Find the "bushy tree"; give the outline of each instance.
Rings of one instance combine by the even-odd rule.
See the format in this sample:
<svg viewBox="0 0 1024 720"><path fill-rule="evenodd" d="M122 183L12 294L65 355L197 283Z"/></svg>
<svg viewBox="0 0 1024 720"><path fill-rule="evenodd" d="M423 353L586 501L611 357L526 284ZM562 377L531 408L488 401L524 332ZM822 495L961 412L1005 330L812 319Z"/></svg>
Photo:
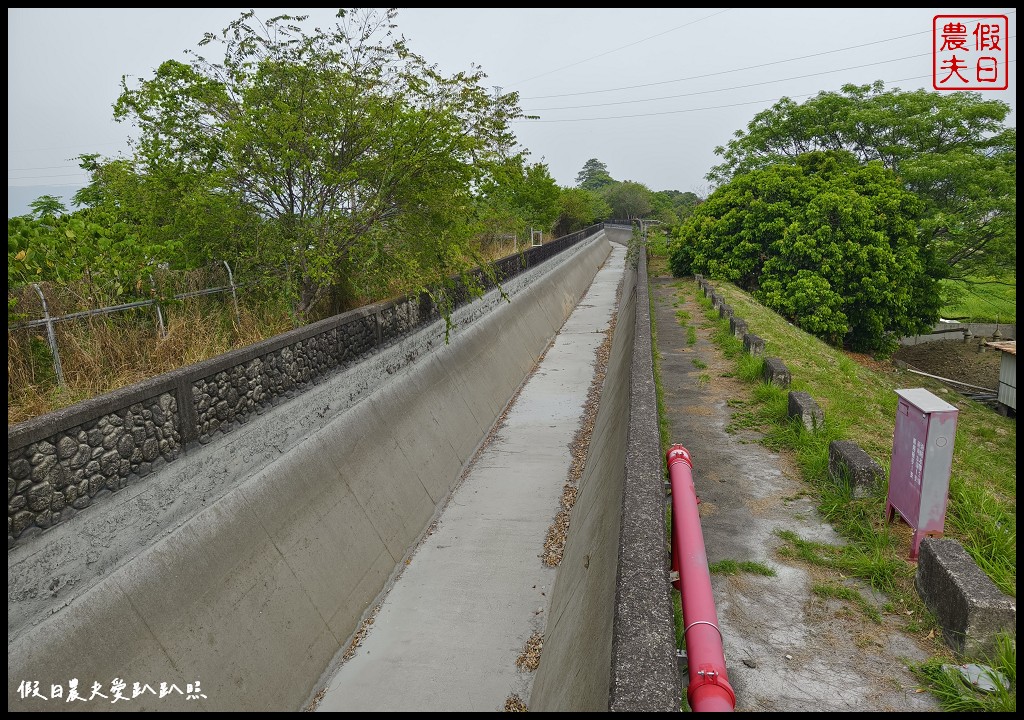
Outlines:
<svg viewBox="0 0 1024 720"><path fill-rule="evenodd" d="M677 190L653 191L651 198L653 209L653 219L659 220L666 228L673 228L691 215L694 209L702 200L695 194L691 192L682 192Z"/></svg>
<svg viewBox="0 0 1024 720"><path fill-rule="evenodd" d="M834 344L843 343L858 351L890 353L897 338L922 332L937 320L940 303L933 250L915 232L924 203L905 188L895 174L878 162L860 163L850 152L809 152L796 158L794 164L777 164L735 176L732 181L716 190L681 227L672 240L670 263L675 276L699 273L736 283L764 304L798 326Z"/></svg>
<svg viewBox="0 0 1024 720"><path fill-rule="evenodd" d="M562 236L588 227L600 221L611 217L612 212L610 207L598 192L586 190L582 188L562 188L559 197L559 213L554 228L555 236Z"/></svg>
<svg viewBox="0 0 1024 720"><path fill-rule="evenodd" d="M117 220L101 210L86 209L71 213L53 214L57 207L45 200L40 204L32 203L40 217L28 215L8 218L8 289L13 290L32 283L52 282L61 284L83 283L85 304L95 307L114 302L123 296L149 296L154 274L172 251L169 247L145 243L132 226ZM9 292L9 313L17 306L16 297Z"/></svg>
<svg viewBox="0 0 1024 720"><path fill-rule="evenodd" d="M595 158L588 159L578 174L576 180L578 188L589 190L600 190L617 182L611 177L606 164Z"/></svg>
<svg viewBox="0 0 1024 720"><path fill-rule="evenodd" d="M610 186L603 192L604 198L612 210L613 217L627 219L641 218L650 215L653 209L653 194L651 190L641 183L630 181L625 181Z"/></svg>
<svg viewBox="0 0 1024 720"><path fill-rule="evenodd" d="M426 289L447 276L476 265L471 245L476 191L496 169L514 142L508 123L520 115L516 93L494 97L482 84L485 74L478 68L446 77L395 35L395 10L340 10L334 27L306 32L300 25L306 18L283 15L262 22L250 10L218 34L207 33L199 47L221 45L224 56L217 61L192 51L190 63L165 61L150 79L123 88L115 107L115 119L133 122L139 135L123 168L96 159L95 183L81 199L131 213L147 228L169 228L194 240L194 256L247 252L263 263L288 268L303 313L315 305L341 285L369 295L391 288ZM229 230L242 222L249 231L240 237ZM202 235L206 223L216 231Z"/></svg>
<svg viewBox="0 0 1024 720"><path fill-rule="evenodd" d="M488 178L482 183L480 191L481 211L488 218L504 217L504 232L513 232L525 236L531 228L550 232L558 216L560 189L544 163L526 163L520 154L497 165Z"/></svg>
<svg viewBox="0 0 1024 720"><path fill-rule="evenodd" d="M879 162L896 173L906 188L918 195L924 205L919 230L940 261L933 268L942 277L958 279L1015 272L1015 145L1016 131L1003 124L1011 109L1005 101L978 93L886 90L880 81L870 85L845 85L840 92L823 92L801 104L786 98L758 114L725 145L715 150L724 159L706 177L720 185L744 173L781 163L792 163L809 151L845 150L853 154L860 163Z"/></svg>

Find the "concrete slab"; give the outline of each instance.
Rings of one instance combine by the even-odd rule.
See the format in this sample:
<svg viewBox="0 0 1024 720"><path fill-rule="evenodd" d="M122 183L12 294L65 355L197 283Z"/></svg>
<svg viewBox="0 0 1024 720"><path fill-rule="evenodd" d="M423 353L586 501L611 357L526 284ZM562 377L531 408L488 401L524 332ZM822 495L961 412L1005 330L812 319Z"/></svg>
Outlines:
<svg viewBox="0 0 1024 720"><path fill-rule="evenodd" d="M490 441L479 452L436 523L381 603L372 625L351 658L339 665L317 707L321 711L499 711L511 692L528 699L532 677L516 667L515 661L533 632L543 632L555 572L539 559L548 528L555 515L572 459L569 445L579 426L594 368L595 354L614 313L617 287L624 269L625 248L616 245L585 296L559 332L536 371L529 377Z"/></svg>

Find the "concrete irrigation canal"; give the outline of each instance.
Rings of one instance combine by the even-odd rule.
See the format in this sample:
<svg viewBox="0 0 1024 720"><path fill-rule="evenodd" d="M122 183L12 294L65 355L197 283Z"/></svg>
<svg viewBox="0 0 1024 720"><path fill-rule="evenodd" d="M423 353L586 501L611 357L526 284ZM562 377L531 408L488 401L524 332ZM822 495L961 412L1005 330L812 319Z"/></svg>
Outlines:
<svg viewBox="0 0 1024 720"><path fill-rule="evenodd" d="M15 711L680 711L685 693L693 710L932 712L939 702L918 686L907 665L929 654L897 621L873 625L816 593L814 570L779 558L780 529L832 545L842 540L819 516L790 461L764 446L755 430L731 428L732 401L747 391L713 341L714 323L680 323L706 312L697 295L705 280L676 280L638 248L629 225L601 224L495 262L501 284L477 298L456 288L450 328L426 296L369 305L9 428L8 708ZM957 566L956 543L928 541L918 590L929 597L951 597L946 568ZM984 582L971 585L968 616L993 613L992 628L1016 621L1014 600L983 592ZM710 575L710 565L739 559L772 569L767 575ZM672 587L686 591L681 614L688 657L678 655ZM671 451L663 455L653 360L657 358ZM665 517L670 501L674 519L671 542ZM951 633L962 618L940 618Z"/></svg>
<svg viewBox="0 0 1024 720"><path fill-rule="evenodd" d="M9 500L22 508L9 519L9 708L20 710L501 710L515 698L536 710L679 709L681 688L674 646L664 530L664 494L650 358L649 312L642 258L626 261L631 228L596 226L498 263L503 289L458 304L447 343L444 322L420 299L370 306L17 426L9 430ZM568 488L576 498L557 563L543 560ZM525 671L522 658L532 652L545 661ZM635 367L634 344L638 337L648 356ZM589 456L573 444L586 426Z"/></svg>

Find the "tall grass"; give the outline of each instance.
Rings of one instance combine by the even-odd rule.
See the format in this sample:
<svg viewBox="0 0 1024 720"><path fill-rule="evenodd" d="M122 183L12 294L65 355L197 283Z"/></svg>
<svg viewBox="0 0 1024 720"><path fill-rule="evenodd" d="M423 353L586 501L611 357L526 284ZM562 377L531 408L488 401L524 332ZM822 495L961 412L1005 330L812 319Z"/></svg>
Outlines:
<svg viewBox="0 0 1024 720"><path fill-rule="evenodd" d="M59 386L45 327L8 329L8 425L41 415L160 374L246 346L310 322L371 303L403 295L407 289L396 283L372 291L358 290L354 284L342 283L300 318L286 298L293 293L283 272L264 269L257 280L239 290L239 314L229 294L203 296L161 304L167 335L160 334L155 309L151 306L54 325L65 385ZM43 284L51 316L57 317L83 310L114 306L129 300L84 281L62 285ZM166 296L227 286L229 278L221 265L187 272L160 271L156 284ZM473 251L482 262L490 262L528 248L531 242L499 235L476 239ZM43 317L42 306L31 286L9 289L9 323ZM135 299L146 298L147 287L140 281Z"/></svg>
<svg viewBox="0 0 1024 720"><path fill-rule="evenodd" d="M997 647L991 658L984 658L987 678L994 689L986 690L975 688L969 684L957 666L940 658L932 658L922 663L913 664L912 668L918 676L925 680L945 711L954 712L1015 712L1016 660L1015 638L1005 635L997 638Z"/></svg>
<svg viewBox="0 0 1024 720"><path fill-rule="evenodd" d="M13 424L143 380L256 342L293 328L287 308L267 302L241 303L239 317L235 317L233 305L214 298L195 298L163 308L166 336L161 336L152 308L55 324L56 340L65 382L64 388L58 385L45 328L8 329L8 424Z"/></svg>

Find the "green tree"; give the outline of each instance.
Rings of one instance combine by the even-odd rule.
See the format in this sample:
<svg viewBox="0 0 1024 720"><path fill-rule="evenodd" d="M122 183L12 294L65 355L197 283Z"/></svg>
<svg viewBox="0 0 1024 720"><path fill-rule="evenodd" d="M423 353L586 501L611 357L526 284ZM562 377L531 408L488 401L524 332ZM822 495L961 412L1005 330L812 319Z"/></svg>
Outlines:
<svg viewBox="0 0 1024 720"><path fill-rule="evenodd" d="M599 193L581 188L562 188L559 197L559 212L554 227L554 233L558 236L563 236L588 227L603 219L611 217L611 208Z"/></svg>
<svg viewBox="0 0 1024 720"><path fill-rule="evenodd" d="M218 223L217 243L232 243L231 224L240 217L259 232L246 235L252 257L289 269L304 314L341 286L359 294L376 294L392 289L423 290L477 264L470 242L475 189L488 179L514 141L508 123L521 115L516 93L495 97L481 84L485 76L479 68L446 77L394 35L396 10L341 10L334 28L303 31L304 18L284 15L261 22L250 10L218 34L207 33L199 46L221 45L224 58L216 62L192 51L190 64L165 61L152 77L131 88L123 81L114 117L132 122L139 132L130 161L105 187L93 188L92 201L118 201L117 195L135 182L133 211L155 201L180 200L163 212L178 213L168 225L199 228L204 218ZM158 216L152 213L138 220L149 226Z"/></svg>
<svg viewBox="0 0 1024 720"><path fill-rule="evenodd" d="M609 173L606 164L595 158L591 158L585 162L584 166L578 174L576 179L577 187L582 189L591 190L600 190L613 184L616 182Z"/></svg>
<svg viewBox="0 0 1024 720"><path fill-rule="evenodd" d="M645 217L653 211L653 194L651 190L641 183L630 181L625 181L609 187L604 193L605 200L611 208L613 216L617 218L630 219Z"/></svg>
<svg viewBox="0 0 1024 720"><path fill-rule="evenodd" d="M678 276L700 273L735 283L793 323L833 344L846 344L854 350L884 354L893 350L897 338L922 332L937 320L940 302L932 249L922 242L915 229L924 203L904 188L895 174L876 161L862 164L849 152L832 151L805 153L792 164L780 164L738 175L701 204L673 237L670 256L672 272Z"/></svg>
<svg viewBox="0 0 1024 720"><path fill-rule="evenodd" d="M507 217L505 232L514 232L525 235L531 227L550 231L558 215L560 190L545 163L526 163L520 154L497 164L481 187L480 194L485 214Z"/></svg>
<svg viewBox="0 0 1024 720"><path fill-rule="evenodd" d="M31 216L37 219L58 217L67 213L67 209L63 202L58 197L51 195L42 195L30 203L31 212Z"/></svg>
<svg viewBox="0 0 1024 720"><path fill-rule="evenodd" d="M269 234L267 220L237 195L218 191L216 172L203 172L175 167L174 163L159 162L146 165L132 159L103 160L96 154L80 155L80 166L91 173L91 183L74 195L74 203L94 210L92 216L127 225L143 244L159 250L160 260L173 269L194 269L227 260L244 278L249 264L266 262L265 253L252 239Z"/></svg>
<svg viewBox="0 0 1024 720"><path fill-rule="evenodd" d="M63 284L85 281L87 289L87 302L95 307L116 301L124 295L150 296L151 281L159 264L166 260L167 248L147 244L134 232L134 228L111 217L102 211L87 209L57 216L46 214L37 219L30 216L13 217L8 219L8 288L13 289L35 282L54 282ZM16 306L9 298L9 310Z"/></svg>
<svg viewBox="0 0 1024 720"><path fill-rule="evenodd" d="M823 92L801 104L785 98L759 114L726 145L715 149L724 162L712 168L707 178L720 185L741 174L781 162L792 163L805 153L818 150L847 150L862 163L878 161L895 172L907 188L918 194L925 206L919 230L941 261L934 266L940 277L960 279L1015 271L1015 129L1003 125L1011 109L1004 101L985 97L978 93L886 90L881 81L870 85L845 85L840 92Z"/></svg>
<svg viewBox="0 0 1024 720"><path fill-rule="evenodd" d="M674 228L691 215L695 207L702 202L699 196L691 192L683 192L676 190L654 191L650 199L653 206L653 219L657 219L667 228Z"/></svg>

